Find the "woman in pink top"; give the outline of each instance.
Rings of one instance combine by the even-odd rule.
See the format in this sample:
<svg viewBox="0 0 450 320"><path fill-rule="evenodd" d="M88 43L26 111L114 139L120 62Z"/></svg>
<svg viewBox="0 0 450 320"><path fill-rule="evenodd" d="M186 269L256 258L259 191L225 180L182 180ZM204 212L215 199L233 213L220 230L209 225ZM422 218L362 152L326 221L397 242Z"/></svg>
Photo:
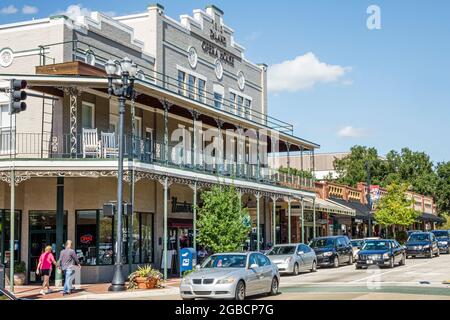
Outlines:
<svg viewBox="0 0 450 320"><path fill-rule="evenodd" d="M56 265L56 261L53 255L51 246L47 246L44 251L41 255L39 259L39 262L37 267L36 274L41 276L43 280L42 291L41 289L40 294L44 295L47 293L51 293L49 282L52 270L52 265ZM43 291L47 288L47 292Z"/></svg>

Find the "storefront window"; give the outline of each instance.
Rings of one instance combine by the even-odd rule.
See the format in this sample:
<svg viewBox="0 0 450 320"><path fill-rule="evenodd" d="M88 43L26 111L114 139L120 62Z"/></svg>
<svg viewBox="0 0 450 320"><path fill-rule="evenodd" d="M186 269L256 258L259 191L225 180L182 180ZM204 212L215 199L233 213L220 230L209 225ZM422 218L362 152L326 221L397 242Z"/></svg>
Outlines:
<svg viewBox="0 0 450 320"><path fill-rule="evenodd" d="M114 263L114 229L115 219L108 217L104 217L101 210L88 210L86 211L77 211L76 225L76 251L80 258L83 265L110 265ZM153 214L135 213L133 219L132 250L132 263L136 264L149 263L153 262ZM128 217L124 216L123 221L123 259L124 263L128 263Z"/></svg>
<svg viewBox="0 0 450 320"><path fill-rule="evenodd" d="M10 260L10 239L11 235L10 230L10 210L0 210L0 252L1 262L8 265ZM20 253L21 217L21 211L16 211L15 216L15 221L14 226L15 232L14 236L15 240L14 247L14 261L19 262L20 260Z"/></svg>

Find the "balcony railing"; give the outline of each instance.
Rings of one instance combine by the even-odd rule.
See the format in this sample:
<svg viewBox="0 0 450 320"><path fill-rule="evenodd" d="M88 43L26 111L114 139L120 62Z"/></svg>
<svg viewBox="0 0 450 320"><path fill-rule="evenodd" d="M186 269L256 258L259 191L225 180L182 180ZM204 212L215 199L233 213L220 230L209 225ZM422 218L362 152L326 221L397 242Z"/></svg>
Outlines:
<svg viewBox="0 0 450 320"><path fill-rule="evenodd" d="M170 144L166 148L163 142L147 139L137 138L127 135L124 139L124 152L126 158L148 164L155 164L223 177L251 181L271 185L276 185L296 189L313 189L314 185L313 180L283 173L278 170L255 164L241 163L225 159L221 161L218 157L206 155L198 150ZM72 139L72 135L63 135L59 137L50 134L32 133L18 133L14 135L15 143L11 143L11 137L9 133L0 133L0 160L21 159L63 160L72 159L99 160L118 159L117 136L105 144L104 138L88 139L82 135L78 135L76 140Z"/></svg>
<svg viewBox="0 0 450 320"><path fill-rule="evenodd" d="M262 125L270 129L287 134L293 135L293 125L268 115L259 111L261 106L257 106L253 105L249 107L245 105L245 99L241 101L230 101L230 96L224 96L218 99L213 92L208 91L205 87L200 88L198 80L193 84L183 78L183 80L149 69L149 66L138 66L141 70L137 77L141 81L145 83L184 97L185 98L207 106L213 108L220 110L225 113L231 115ZM123 58L79 40L68 41L39 46L40 66L50 63L69 62L67 61L58 61L52 57L52 49L59 47L64 48L71 51L72 61L81 61L87 63L93 62L93 65L103 69L105 63L110 59L115 60L119 60Z"/></svg>

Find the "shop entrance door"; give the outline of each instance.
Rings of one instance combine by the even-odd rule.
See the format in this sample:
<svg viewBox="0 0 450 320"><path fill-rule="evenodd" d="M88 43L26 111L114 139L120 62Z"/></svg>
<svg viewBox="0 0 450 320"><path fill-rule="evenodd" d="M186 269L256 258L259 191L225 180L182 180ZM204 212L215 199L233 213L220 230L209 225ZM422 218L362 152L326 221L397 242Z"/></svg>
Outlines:
<svg viewBox="0 0 450 320"><path fill-rule="evenodd" d="M29 275L29 279L31 283L41 282L41 278L35 274L40 255L43 253L46 246L52 246L52 251L56 259L56 251L57 247L56 238L56 211L30 211L29 218L29 268L28 267ZM64 217L63 238L64 242L67 238L67 213L65 212ZM55 269L53 266L53 271L51 275L51 281L54 281L55 277Z"/></svg>
<svg viewBox="0 0 450 320"><path fill-rule="evenodd" d="M193 232L192 228L180 227L172 227L168 229L169 233L169 237L168 252L175 251L176 263L176 268L172 270L173 274L178 274L179 270L178 259L181 249L188 248L192 248L193 244Z"/></svg>

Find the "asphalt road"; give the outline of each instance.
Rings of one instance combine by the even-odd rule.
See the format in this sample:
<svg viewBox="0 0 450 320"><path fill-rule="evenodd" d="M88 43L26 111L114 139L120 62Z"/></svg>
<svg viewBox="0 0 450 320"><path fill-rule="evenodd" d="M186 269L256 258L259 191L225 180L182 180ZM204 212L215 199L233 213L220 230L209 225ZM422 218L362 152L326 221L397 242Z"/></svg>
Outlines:
<svg viewBox="0 0 450 320"><path fill-rule="evenodd" d="M253 297L250 299L273 300L354 300L384 300L401 299L414 300L441 299L450 300L450 284L442 284L446 281L450 281L450 255L442 255L438 258L428 259L421 258L415 259L408 259L405 266L397 266L393 269L386 268L380 269L356 270L354 265L341 267L337 269L331 268L320 268L314 273L304 273L297 276L282 276L280 287L280 294L274 297L262 296ZM154 297L154 299L163 300L180 300L179 296L175 295Z"/></svg>

